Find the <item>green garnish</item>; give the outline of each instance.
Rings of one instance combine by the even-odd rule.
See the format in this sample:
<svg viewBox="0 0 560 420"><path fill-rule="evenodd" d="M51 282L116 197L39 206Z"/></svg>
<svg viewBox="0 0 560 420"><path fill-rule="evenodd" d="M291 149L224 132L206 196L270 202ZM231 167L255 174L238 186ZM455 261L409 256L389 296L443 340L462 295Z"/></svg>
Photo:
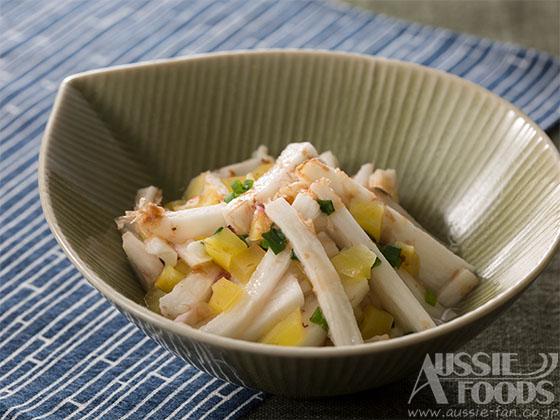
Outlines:
<svg viewBox="0 0 560 420"><path fill-rule="evenodd" d="M329 327L327 322L320 307L318 306L313 314L310 318L310 321L318 325L328 332Z"/></svg>
<svg viewBox="0 0 560 420"><path fill-rule="evenodd" d="M250 179L246 179L242 184L240 180L236 179L230 183L230 188L231 186L232 191L224 197L224 202L228 203L232 200L250 189L254 185L254 180Z"/></svg>
<svg viewBox="0 0 560 420"><path fill-rule="evenodd" d="M382 253L391 265L392 266L398 269L403 262L401 255L401 248L389 244L384 247L378 246L378 247Z"/></svg>
<svg viewBox="0 0 560 420"><path fill-rule="evenodd" d="M427 288L426 287L425 296L425 302L430 305L433 306L435 306L437 302L437 296L431 289Z"/></svg>
<svg viewBox="0 0 560 420"><path fill-rule="evenodd" d="M380 265L381 265L382 262L377 256L376 259L373 264L371 268L373 269L374 268Z"/></svg>
<svg viewBox="0 0 560 420"><path fill-rule="evenodd" d="M214 233L213 235L215 235L220 232L225 228L223 227L219 227Z"/></svg>
<svg viewBox="0 0 560 420"><path fill-rule="evenodd" d="M291 258L292 260L296 260L299 261L299 260L294 251L294 249L292 249L291 252Z"/></svg>
<svg viewBox="0 0 560 420"><path fill-rule="evenodd" d="M321 211L327 214L328 215L329 215L335 212L334 206L332 200L324 200L318 199L315 201L317 201L320 207Z"/></svg>
<svg viewBox="0 0 560 420"><path fill-rule="evenodd" d="M276 228L271 228L271 230L263 234L262 232L263 242L266 241L267 246L272 249L275 254L278 254L284 250L286 246L287 240L285 236L281 230Z"/></svg>
<svg viewBox="0 0 560 420"><path fill-rule="evenodd" d="M265 249L263 250L268 250L269 248L269 246L266 240L264 239L263 239L260 244L261 248Z"/></svg>

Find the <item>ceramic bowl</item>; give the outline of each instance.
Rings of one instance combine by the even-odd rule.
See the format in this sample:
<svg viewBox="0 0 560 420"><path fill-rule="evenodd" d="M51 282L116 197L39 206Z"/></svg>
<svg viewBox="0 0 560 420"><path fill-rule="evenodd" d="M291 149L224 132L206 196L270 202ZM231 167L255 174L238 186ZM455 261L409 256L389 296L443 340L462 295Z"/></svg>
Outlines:
<svg viewBox="0 0 560 420"><path fill-rule="evenodd" d="M494 320L523 292L550 260L560 240L560 160L558 152L542 130L518 109L484 89L459 78L421 66L362 55L316 51L257 51L210 54L97 70L72 76L62 83L42 143L39 178L42 203L50 228L65 252L86 278L133 323L165 348L200 369L227 381L272 393L302 397L336 395L359 391L394 381L416 370L428 352L453 352ZM474 265L483 281L459 306L460 317L434 329L383 342L335 348L288 348L252 343L210 335L173 322L147 310L142 303L144 293L129 266L113 219L132 207L137 188L152 184L162 187L167 198L178 197L191 177L197 173L245 158L258 144L266 144L276 155L288 142L310 140L320 151L330 149L337 155L343 168L352 174L363 162L374 161L377 167L397 169L402 205L433 234L454 247L461 256Z"/></svg>

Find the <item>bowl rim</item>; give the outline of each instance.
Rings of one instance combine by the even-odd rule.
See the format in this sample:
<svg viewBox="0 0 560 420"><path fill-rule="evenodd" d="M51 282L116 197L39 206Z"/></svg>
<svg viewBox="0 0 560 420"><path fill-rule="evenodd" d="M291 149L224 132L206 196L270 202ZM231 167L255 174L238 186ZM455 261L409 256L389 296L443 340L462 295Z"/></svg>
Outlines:
<svg viewBox="0 0 560 420"><path fill-rule="evenodd" d="M477 308L434 328L404 336L382 341L352 346L312 347L290 347L270 345L225 337L205 332L173 321L151 311L144 306L121 294L86 265L79 256L60 229L51 204L47 176L47 159L53 124L65 90L77 79L107 72L111 72L140 67L162 66L170 63L209 60L230 56L259 55L276 55L280 56L301 55L331 56L335 58L383 62L419 71L434 73L442 77L451 77L457 82L490 96L507 106L536 130L536 134L544 140L552 151L560 169L560 153L548 136L532 119L514 105L483 87L455 75L436 69L413 63L381 57L357 53L316 49L255 49L205 53L180 57L154 60L91 70L67 76L61 83L41 141L38 170L38 184L41 204L48 226L59 245L72 263L90 283L119 310L123 310L146 323L152 324L165 331L212 346L227 350L247 352L267 356L294 358L326 358L355 356L390 351L399 347L406 347L422 343L453 332L483 318L516 298L526 288L531 284L551 260L560 245L560 228L557 232L554 239L538 262L528 274Z"/></svg>

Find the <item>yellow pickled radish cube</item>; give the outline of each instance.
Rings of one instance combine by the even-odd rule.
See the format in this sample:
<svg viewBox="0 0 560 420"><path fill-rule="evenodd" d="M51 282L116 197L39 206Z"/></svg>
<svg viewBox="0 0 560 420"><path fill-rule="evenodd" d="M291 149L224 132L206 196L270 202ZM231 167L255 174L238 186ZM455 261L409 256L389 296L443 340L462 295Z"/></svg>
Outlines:
<svg viewBox="0 0 560 420"><path fill-rule="evenodd" d="M380 241L382 226L382 222L384 210L384 204L372 201L353 199L350 203L349 210L353 217L364 230L378 242Z"/></svg>
<svg viewBox="0 0 560 420"><path fill-rule="evenodd" d="M174 267L176 270L186 275L191 271L189 266L184 260L180 259L178 259L177 262Z"/></svg>
<svg viewBox="0 0 560 420"><path fill-rule="evenodd" d="M384 310L379 309L372 305L368 305L363 312L359 325L364 341L378 335L382 335L390 332L393 322L393 316Z"/></svg>
<svg viewBox="0 0 560 420"><path fill-rule="evenodd" d="M401 242L396 242L394 246L401 248L401 258L403 259L402 268L409 272L413 277L417 277L419 272L419 257L413 245L409 245Z"/></svg>
<svg viewBox="0 0 560 420"><path fill-rule="evenodd" d="M266 163L261 165L254 170L249 174L248 174L252 179L256 180L266 173L274 164L275 163Z"/></svg>
<svg viewBox="0 0 560 420"><path fill-rule="evenodd" d="M261 343L288 346L298 346L302 341L304 337L304 330L301 312L299 308L297 308L265 334L259 341Z"/></svg>
<svg viewBox="0 0 560 420"><path fill-rule="evenodd" d="M233 257L241 253L247 249L247 244L228 228L221 228L213 235L205 239L204 242L206 251L214 261L224 269L229 271L231 266L231 261Z"/></svg>
<svg viewBox="0 0 560 420"><path fill-rule="evenodd" d="M161 315L159 303L160 298L167 294L162 290L157 287L153 287L145 294L144 299L145 303L148 309Z"/></svg>
<svg viewBox="0 0 560 420"><path fill-rule="evenodd" d="M341 275L341 279L342 285L347 296L353 308L356 308L361 302L370 290L368 279L364 278L353 278Z"/></svg>
<svg viewBox="0 0 560 420"><path fill-rule="evenodd" d="M200 174L192 179L189 184L182 198L185 200L188 200L195 196L201 195L204 188L206 175L208 174L208 171Z"/></svg>
<svg viewBox="0 0 560 420"><path fill-rule="evenodd" d="M232 191L231 184L233 182L237 180L239 180L243 185L243 183L247 178L247 176L232 176L234 177L229 177L221 179L221 180L228 189L230 193Z"/></svg>
<svg viewBox="0 0 560 420"><path fill-rule="evenodd" d="M332 258L331 261L339 274L355 279L364 278L370 279L371 269L377 257L374 252L364 245L363 244L359 244L339 253Z"/></svg>
<svg viewBox="0 0 560 420"><path fill-rule="evenodd" d="M197 207L201 207L213 205L221 203L223 199L222 195L213 188L209 187L204 189L202 193L198 202Z"/></svg>
<svg viewBox="0 0 560 420"><path fill-rule="evenodd" d="M175 285L185 278L186 274L183 273L172 266L166 265L156 280L154 284L156 287L167 293L171 292Z"/></svg>
<svg viewBox="0 0 560 420"><path fill-rule="evenodd" d="M208 304L213 311L218 314L225 311L236 303L243 292L243 288L229 280L223 277L211 286L213 292Z"/></svg>
<svg viewBox="0 0 560 420"><path fill-rule="evenodd" d="M240 253L232 257L230 267L228 271L239 281L244 284L248 282L256 268L260 263L266 252L257 244L254 244Z"/></svg>

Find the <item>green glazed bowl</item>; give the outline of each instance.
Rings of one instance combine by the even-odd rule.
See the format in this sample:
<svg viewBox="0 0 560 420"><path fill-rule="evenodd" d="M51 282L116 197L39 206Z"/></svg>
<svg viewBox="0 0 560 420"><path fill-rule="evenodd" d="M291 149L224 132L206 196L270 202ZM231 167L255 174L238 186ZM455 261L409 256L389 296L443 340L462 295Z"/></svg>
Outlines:
<svg viewBox="0 0 560 420"><path fill-rule="evenodd" d="M198 368L227 381L268 392L301 397L337 395L359 391L394 381L416 370L428 352L451 352L473 337L501 314L542 271L560 242L560 156L543 131L517 108L482 88L454 76L420 66L368 56L332 52L283 50L211 54L98 70L69 77L61 85L44 137L40 157L39 183L42 203L50 228L67 255L88 280L132 322L162 346ZM347 172L353 173L361 163L374 160L376 167L397 169L402 205L429 230L476 267L482 283L461 302L457 319L431 330L386 341L350 347L288 348L258 344L211 335L174 322L148 311L143 304L144 293L129 266L113 219L132 207L137 188L151 184L163 187L165 198L178 198L191 176L247 157L260 144L266 144L276 155L289 141L311 141L320 151L332 149Z"/></svg>

